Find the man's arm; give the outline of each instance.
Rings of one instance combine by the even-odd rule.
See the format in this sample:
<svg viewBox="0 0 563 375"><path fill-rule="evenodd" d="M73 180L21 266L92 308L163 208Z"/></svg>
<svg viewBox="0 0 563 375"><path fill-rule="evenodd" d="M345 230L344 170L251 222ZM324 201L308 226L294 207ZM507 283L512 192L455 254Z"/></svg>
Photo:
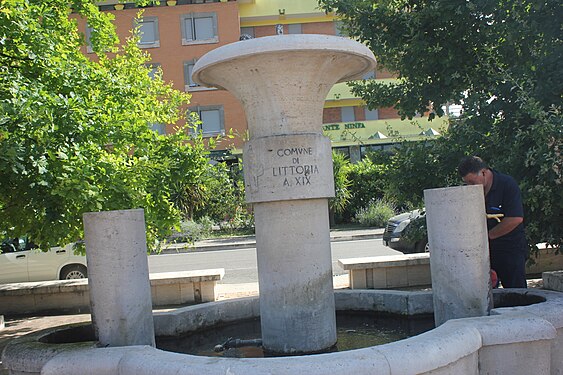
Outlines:
<svg viewBox="0 0 563 375"><path fill-rule="evenodd" d="M513 230L519 225L523 222L523 217L504 217L501 222L494 227L488 232L488 236L490 240L492 240L503 236L509 233Z"/></svg>

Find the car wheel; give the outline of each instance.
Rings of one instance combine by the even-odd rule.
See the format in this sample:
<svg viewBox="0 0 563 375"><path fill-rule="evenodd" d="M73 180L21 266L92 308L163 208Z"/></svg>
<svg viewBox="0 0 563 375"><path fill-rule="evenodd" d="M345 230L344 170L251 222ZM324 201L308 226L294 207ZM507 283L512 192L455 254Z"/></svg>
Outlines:
<svg viewBox="0 0 563 375"><path fill-rule="evenodd" d="M69 265L71 266L66 266L61 270L60 279L63 280L76 279L80 279L87 278L87 270L85 266L81 265Z"/></svg>
<svg viewBox="0 0 563 375"><path fill-rule="evenodd" d="M428 253L430 252L429 247L428 241L429 240L425 239L424 240L417 242L415 247L417 253Z"/></svg>

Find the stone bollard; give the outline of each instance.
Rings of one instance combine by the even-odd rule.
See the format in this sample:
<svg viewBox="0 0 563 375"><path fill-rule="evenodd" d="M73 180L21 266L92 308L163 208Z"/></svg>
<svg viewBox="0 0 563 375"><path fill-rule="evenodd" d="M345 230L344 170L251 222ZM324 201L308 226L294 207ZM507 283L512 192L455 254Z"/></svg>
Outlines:
<svg viewBox="0 0 563 375"><path fill-rule="evenodd" d="M322 115L325 98L335 83L360 78L368 71L375 69L375 59L367 47L350 39L324 35L308 35L271 36L236 42L216 49L203 56L194 67L193 79L203 85L227 89L241 101L245 110L250 137L243 151L246 201L254 205L260 297L260 308L263 346L266 352L288 354L319 352L332 347L336 341L336 324L333 291L328 206L328 198L334 196L334 189L330 140L322 135Z"/></svg>
<svg viewBox="0 0 563 375"><path fill-rule="evenodd" d="M144 211L140 209L130 210L84 213L84 225L89 289L92 321L100 346L108 346L155 345L155 339L146 242Z"/></svg>
<svg viewBox="0 0 563 375"><path fill-rule="evenodd" d="M483 186L475 185L425 190L424 194L430 254L430 260L435 322L437 327L450 319L488 315L492 305L492 292L490 282L490 265Z"/></svg>

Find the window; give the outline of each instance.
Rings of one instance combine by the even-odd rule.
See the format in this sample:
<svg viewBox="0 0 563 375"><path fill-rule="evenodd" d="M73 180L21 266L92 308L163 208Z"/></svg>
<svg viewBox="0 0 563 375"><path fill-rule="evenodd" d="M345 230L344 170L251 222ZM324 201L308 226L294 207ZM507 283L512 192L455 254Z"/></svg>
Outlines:
<svg viewBox="0 0 563 375"><path fill-rule="evenodd" d="M371 110L369 110L366 106L365 109L365 116L366 120L378 120L379 118L377 109Z"/></svg>
<svg viewBox="0 0 563 375"><path fill-rule="evenodd" d="M207 107L199 107L191 111L198 113L201 122L198 126L197 130L202 132L204 136L211 136L224 133L224 112L222 106L211 106Z"/></svg>
<svg viewBox="0 0 563 375"><path fill-rule="evenodd" d="M241 36L246 35L250 36L251 38L255 38L255 31L254 27L241 27L240 32Z"/></svg>
<svg viewBox="0 0 563 375"><path fill-rule="evenodd" d="M342 122L354 122L355 120L354 107L341 107L341 112Z"/></svg>
<svg viewBox="0 0 563 375"><path fill-rule="evenodd" d="M302 25L300 24L288 24L288 34L302 34Z"/></svg>
<svg viewBox="0 0 563 375"><path fill-rule="evenodd" d="M94 31L94 29L87 24L86 25L85 33L86 49L86 53L94 53L93 45L92 42L92 38ZM108 48L104 50L107 52L110 52L111 47Z"/></svg>
<svg viewBox="0 0 563 375"><path fill-rule="evenodd" d="M153 124L149 124L149 126L151 129L151 130L155 131L159 134L161 135L165 135L166 133L166 128L165 124L155 123L151 123Z"/></svg>
<svg viewBox="0 0 563 375"><path fill-rule="evenodd" d="M91 38L92 30L93 30L90 26L86 25L86 30L85 34L86 44L87 53L93 53L93 50L91 42Z"/></svg>
<svg viewBox="0 0 563 375"><path fill-rule="evenodd" d="M197 91L212 90L216 89L213 87L209 87L201 85L194 81L192 77L194 67L197 60L193 60L186 61L182 64L184 64L184 91Z"/></svg>
<svg viewBox="0 0 563 375"><path fill-rule="evenodd" d="M161 65L158 63L148 63L150 64L145 64L146 67L150 69L151 70L147 73L151 79L155 79L155 78L158 74L162 74L162 70L161 72L160 67ZM161 135L165 135L166 133L166 126L165 124L155 123L149 123L149 128L154 131Z"/></svg>
<svg viewBox="0 0 563 375"><path fill-rule="evenodd" d="M334 22L335 30L335 35L337 36L346 37L348 36L345 29L344 28L344 23L341 21L336 21Z"/></svg>
<svg viewBox="0 0 563 375"><path fill-rule="evenodd" d="M184 62L184 75L185 91L189 91L191 87L192 88L197 87L200 85L193 81L192 76L193 68L195 64L195 61L191 60L193 61Z"/></svg>
<svg viewBox="0 0 563 375"><path fill-rule="evenodd" d="M331 149L333 150L333 151L341 154L345 156L346 159L350 159L350 151L349 147L335 147Z"/></svg>
<svg viewBox="0 0 563 375"><path fill-rule="evenodd" d="M137 21L138 23L140 39L139 44L138 44L140 48L151 48L160 47L158 25L158 17L143 17Z"/></svg>
<svg viewBox="0 0 563 375"><path fill-rule="evenodd" d="M372 70L365 74L362 78L365 80L369 79L373 79L377 77L376 76L375 70Z"/></svg>
<svg viewBox="0 0 563 375"><path fill-rule="evenodd" d="M217 24L217 18L215 13L193 13L191 14L185 14L181 16L182 44L184 45L210 43L218 43Z"/></svg>
<svg viewBox="0 0 563 375"><path fill-rule="evenodd" d="M378 161L383 161L381 160L385 155L389 156L392 155L392 151L400 147L398 144L389 143L389 144L376 145L360 146L361 156L362 159L372 153L371 158L376 157ZM374 154L374 152L378 152Z"/></svg>
<svg viewBox="0 0 563 375"><path fill-rule="evenodd" d="M156 74L162 74L161 70L160 69L160 64L158 63L152 63L144 65L151 70L149 72L148 74L151 79L156 79L154 78L158 75Z"/></svg>

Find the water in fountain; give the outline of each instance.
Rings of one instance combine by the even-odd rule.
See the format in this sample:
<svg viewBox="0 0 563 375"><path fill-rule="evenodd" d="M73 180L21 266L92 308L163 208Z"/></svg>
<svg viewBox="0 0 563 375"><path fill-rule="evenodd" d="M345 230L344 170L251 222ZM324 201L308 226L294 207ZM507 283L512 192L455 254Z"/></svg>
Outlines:
<svg viewBox="0 0 563 375"><path fill-rule="evenodd" d="M259 318L253 318L182 335L171 337L157 337L156 342L159 349L180 353L203 356L245 358L258 358L271 356L256 343L256 338L261 337L261 328ZM330 351L345 351L385 344L414 336L434 328L434 322L432 315L426 315L415 317L407 317L388 314L378 314L362 312L337 312L337 345ZM254 341L245 346L226 348L222 350L216 350L215 346L221 346L231 338L243 340Z"/></svg>

